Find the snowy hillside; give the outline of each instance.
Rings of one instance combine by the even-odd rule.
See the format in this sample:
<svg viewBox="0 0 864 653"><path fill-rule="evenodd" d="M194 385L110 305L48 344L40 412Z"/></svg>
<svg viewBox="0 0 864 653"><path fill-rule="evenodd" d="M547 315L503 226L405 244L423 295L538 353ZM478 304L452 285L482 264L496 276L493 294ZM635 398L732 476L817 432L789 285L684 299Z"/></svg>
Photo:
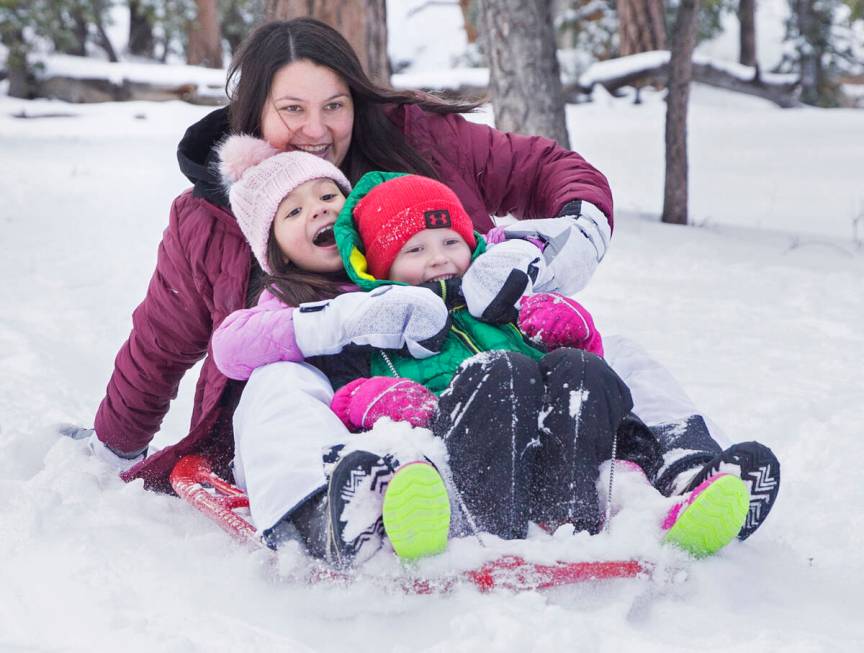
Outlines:
<svg viewBox="0 0 864 653"><path fill-rule="evenodd" d="M783 464L783 489L772 516L753 538L671 576L540 593L483 596L464 588L445 598L385 594L364 580L348 588L307 588L284 580L303 561L291 550L275 566L239 547L179 500L144 492L139 484L123 485L72 441L56 439L50 425L63 420L90 425L135 306L145 291L171 199L187 185L176 169L173 151L181 133L206 110L180 104L63 105L0 100L0 280L0 651L476 651L621 650L860 651L864 642L860 605L864 568L864 491L860 482L864 297L863 226L853 241L853 220L862 210L861 164L864 152L864 112L806 110L782 111L763 103L697 87L694 92L691 128L692 212L700 228L671 227L656 222L662 188L662 103L655 96L641 107L608 98L569 110L573 146L609 175L619 210L614 246L583 298L605 333L622 333L638 341L669 366L705 411L737 440L758 439L775 449ZM682 560L658 549L646 518L622 512L609 535L527 543L572 556L653 554L676 566ZM193 376L189 375L156 443L181 437L189 417ZM448 555L450 564L465 564L478 554L472 543L458 543ZM25 120L12 117L22 110L70 116Z"/></svg>

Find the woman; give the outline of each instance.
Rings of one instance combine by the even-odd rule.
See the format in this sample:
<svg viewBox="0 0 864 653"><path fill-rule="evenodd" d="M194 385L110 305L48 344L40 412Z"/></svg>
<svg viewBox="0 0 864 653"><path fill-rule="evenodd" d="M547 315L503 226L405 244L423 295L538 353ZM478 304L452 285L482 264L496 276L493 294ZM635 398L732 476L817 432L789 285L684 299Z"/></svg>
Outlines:
<svg viewBox="0 0 864 653"><path fill-rule="evenodd" d="M583 159L545 139L506 134L465 121L460 114L476 105L449 104L426 95L378 88L366 76L349 44L334 30L311 18L266 24L249 37L229 71L230 107L215 111L189 129L177 149L181 169L195 185L175 200L147 296L133 314L133 331L117 356L115 369L94 423L98 439L116 456L129 461L140 459L160 424L186 370L207 354L211 331L233 310L244 307L261 274L231 212L218 178L214 148L230 131L259 135L278 148L307 150L337 164L353 182L370 168L414 172L438 178L456 191L480 232L492 227L490 215L510 213L518 217L547 218L580 207L585 225L611 213L611 195L606 179ZM128 480L144 477L146 486L168 491L167 476L176 459L203 446L216 452L231 442L231 415L240 388L229 384L208 358L198 381L190 432L178 445L161 451L123 476ZM597 260L597 248L606 251L600 235L595 243L570 240ZM337 286L340 280L319 277L310 283ZM226 465L231 453L216 455L216 462ZM570 280L570 285L584 284L585 280ZM287 298L298 304L304 297Z"/></svg>
<svg viewBox="0 0 864 653"><path fill-rule="evenodd" d="M190 431L180 442L143 459L185 371L208 353L211 333L230 312L248 305L262 277L219 184L214 147L231 131L258 135L279 149L308 151L338 165L352 183L370 169L421 173L439 179L455 191L479 231L486 232L493 224L489 215L510 214L523 221L513 226L523 236L539 237L546 245L543 254L561 290L569 295L584 286L604 254L611 230L612 199L606 178L578 155L542 138L508 134L465 121L461 114L477 105L444 102L424 94L393 91L372 85L344 37L325 25L309 18L262 25L243 45L229 71L230 107L215 111L188 129L177 150L181 169L195 186L175 199L146 298L133 314L133 332L118 354L90 443L96 453L122 471L124 480L143 478L148 488L170 492L168 475L179 457L196 451L209 455L218 473L227 474L233 454L232 417L243 387L221 375L208 356L197 385ZM692 425L695 439L682 438L678 415L652 414L671 446L695 450L686 465L668 465L663 480L667 491L683 489L702 465L720 464L723 452L688 406L684 432ZM281 298L295 305L307 300L301 288L316 287L316 294L337 294L345 276L301 274L295 270L285 273L297 281L297 294ZM499 266L490 261L492 272L484 297L491 307L513 268L527 264L523 261L502 261ZM304 422L299 412L320 406L298 395L298 426ZM780 479L772 467L767 477Z"/></svg>

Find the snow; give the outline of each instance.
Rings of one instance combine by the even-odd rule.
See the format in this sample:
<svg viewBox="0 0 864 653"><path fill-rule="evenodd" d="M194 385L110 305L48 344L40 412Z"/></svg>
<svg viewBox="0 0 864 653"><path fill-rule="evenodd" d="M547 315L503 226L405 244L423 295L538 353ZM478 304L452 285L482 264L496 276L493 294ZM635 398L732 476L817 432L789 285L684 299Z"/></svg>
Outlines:
<svg viewBox="0 0 864 653"><path fill-rule="evenodd" d="M289 580L308 564L295 548L284 551L276 562L238 546L185 503L120 482L77 442L57 437L51 426L59 421L91 425L117 350L129 331L131 312L145 292L171 201L187 184L176 169L175 146L186 127L208 110L179 103L73 105L0 99L0 193L0 542L0 650L124 651L460 651L633 650L860 651L864 638L859 603L864 574L864 490L860 481L864 296L864 195L860 175L864 151L864 111L779 110L766 102L697 86L693 92L690 127L691 211L696 228L661 225L663 105L661 97L643 92L644 105L599 94L595 103L568 108L572 144L610 177L619 210L612 248L581 300L592 312L601 333L626 333L667 365L701 407L736 440L757 439L772 447L783 462L783 488L773 513L762 529L745 543L734 543L716 557L694 563L658 544L657 524L669 502L617 467L614 503L620 506L608 534L571 536L564 529L517 543L457 541L443 557L420 563L422 574L469 566L506 551L548 559L644 555L660 563L654 580L631 580L538 593L482 595L462 587L446 597L391 594L363 577L351 586L309 587ZM186 432L196 371L189 374L155 444L162 446ZM398 573L396 561L378 556L370 572ZM398 435L398 425L383 424L380 437ZM13 115L70 114L26 121Z"/></svg>
<svg viewBox="0 0 864 653"><path fill-rule="evenodd" d="M226 70L186 65L165 65L157 63L125 62L111 62L66 55L55 54L36 59L44 66L42 73L43 77L62 76L73 78L101 78L120 85L123 81L171 84L195 84L207 87L224 88Z"/></svg>
<svg viewBox="0 0 864 653"><path fill-rule="evenodd" d="M653 69L668 63L671 53L667 50L660 50L641 53L594 63L579 79L579 84L584 87L589 87L593 85L648 69ZM693 63L701 65L708 65L725 72L741 81L751 81L754 77L755 72L754 68L733 62L712 58L698 52L693 55ZM761 74L761 79L767 83L781 84L794 82L797 78L795 74L778 74L765 72Z"/></svg>

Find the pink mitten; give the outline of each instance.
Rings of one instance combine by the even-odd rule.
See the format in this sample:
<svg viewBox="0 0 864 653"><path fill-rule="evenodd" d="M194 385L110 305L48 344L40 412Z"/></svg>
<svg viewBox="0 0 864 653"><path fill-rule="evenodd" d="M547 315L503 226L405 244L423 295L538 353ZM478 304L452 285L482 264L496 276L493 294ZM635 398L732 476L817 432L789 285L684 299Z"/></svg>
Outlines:
<svg viewBox="0 0 864 653"><path fill-rule="evenodd" d="M538 293L522 298L520 308L518 322L520 330L533 341L541 344L550 350L562 347L572 347L585 350L602 357L603 353L602 339L593 322L591 314L576 301L557 293Z"/></svg>
<svg viewBox="0 0 864 653"><path fill-rule="evenodd" d="M358 378L342 387L335 393L331 403L331 408L334 412L350 430L355 431L370 429L380 417L388 417L395 421L404 421L416 427L429 427L437 405L437 399L433 393L423 386L410 379L386 377Z"/></svg>

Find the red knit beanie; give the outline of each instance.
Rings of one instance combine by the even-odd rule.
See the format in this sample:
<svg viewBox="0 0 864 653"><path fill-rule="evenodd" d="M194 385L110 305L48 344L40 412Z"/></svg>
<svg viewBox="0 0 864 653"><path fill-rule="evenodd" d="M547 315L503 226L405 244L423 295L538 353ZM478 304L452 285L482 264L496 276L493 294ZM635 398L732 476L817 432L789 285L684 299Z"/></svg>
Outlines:
<svg viewBox="0 0 864 653"><path fill-rule="evenodd" d="M394 261L400 250L415 234L426 229L449 228L459 234L473 251L476 246L472 222L455 193L447 186L430 178L414 175L405 175L380 183L367 193L357 204L353 213L354 220L364 246L368 269L371 275L378 279L386 278Z"/></svg>

